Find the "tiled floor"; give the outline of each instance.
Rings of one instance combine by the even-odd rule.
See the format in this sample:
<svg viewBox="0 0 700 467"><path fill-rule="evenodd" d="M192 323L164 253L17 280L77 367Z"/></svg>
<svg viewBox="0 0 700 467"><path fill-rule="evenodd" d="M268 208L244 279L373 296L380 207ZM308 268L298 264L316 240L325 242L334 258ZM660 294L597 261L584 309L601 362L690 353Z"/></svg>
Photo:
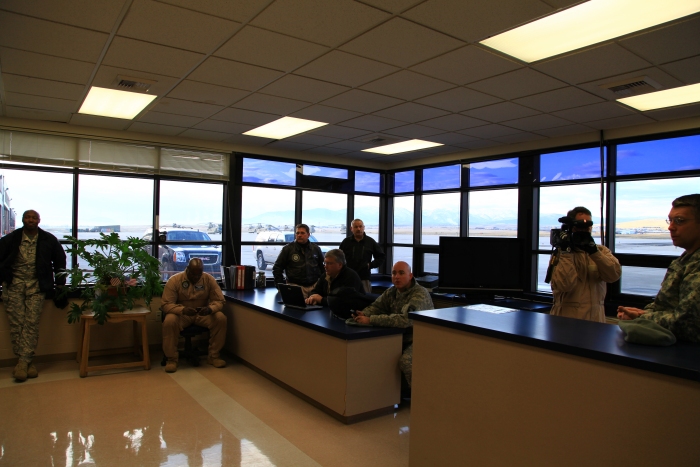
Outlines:
<svg viewBox="0 0 700 467"><path fill-rule="evenodd" d="M154 355L152 370L119 370L112 372L96 372L85 378L79 378L77 363L68 361L38 364L39 378L16 384L11 376L12 368L0 368L0 466L238 466L408 466L409 408L402 406L392 414L350 425L341 423L237 362L231 363L224 369L216 369L206 364L194 369L184 362L176 373L167 375L159 364L160 356Z"/></svg>

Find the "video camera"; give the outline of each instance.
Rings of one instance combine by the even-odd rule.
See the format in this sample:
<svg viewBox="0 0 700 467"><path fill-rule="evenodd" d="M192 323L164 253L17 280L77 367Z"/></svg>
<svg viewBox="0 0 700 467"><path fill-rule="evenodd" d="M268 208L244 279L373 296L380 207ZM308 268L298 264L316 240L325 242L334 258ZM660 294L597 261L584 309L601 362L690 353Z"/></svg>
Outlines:
<svg viewBox="0 0 700 467"><path fill-rule="evenodd" d="M579 230L578 235L580 237L582 233L587 233L587 229L593 225L592 221L579 220L566 216L557 219L562 225L560 229L550 229L550 245L554 248L566 250L572 246L573 229L575 228Z"/></svg>

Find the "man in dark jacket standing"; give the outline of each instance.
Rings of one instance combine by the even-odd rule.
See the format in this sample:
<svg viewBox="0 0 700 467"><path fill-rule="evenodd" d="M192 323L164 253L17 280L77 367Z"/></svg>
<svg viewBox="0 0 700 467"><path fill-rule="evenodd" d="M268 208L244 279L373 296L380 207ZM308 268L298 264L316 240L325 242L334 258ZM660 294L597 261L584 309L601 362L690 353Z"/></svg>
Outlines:
<svg viewBox="0 0 700 467"><path fill-rule="evenodd" d="M380 267L384 262L385 258L385 254L380 246L373 238L369 237L365 234L365 227L362 219L354 219L351 224L351 228L353 235L348 237L341 242L340 249L344 252L348 267L356 272L362 281L365 293L371 293L370 273L372 269Z"/></svg>
<svg viewBox="0 0 700 467"><path fill-rule="evenodd" d="M16 381L22 382L29 378L37 377L38 373L32 361L38 340L39 323L44 299L54 297L54 282L58 285L65 285L65 278L54 276L66 267L66 255L61 245L55 236L39 228L40 216L35 210L24 211L22 219L23 227L14 231L0 239L0 279L3 289L3 300L8 316L13 350L18 359L13 375Z"/></svg>
<svg viewBox="0 0 700 467"><path fill-rule="evenodd" d="M295 240L283 247L272 269L274 278L275 284L284 283L286 274L286 283L301 286L305 299L310 295L321 275L325 274L324 265L324 256L319 246L309 241L310 232L307 224L300 224L295 227Z"/></svg>

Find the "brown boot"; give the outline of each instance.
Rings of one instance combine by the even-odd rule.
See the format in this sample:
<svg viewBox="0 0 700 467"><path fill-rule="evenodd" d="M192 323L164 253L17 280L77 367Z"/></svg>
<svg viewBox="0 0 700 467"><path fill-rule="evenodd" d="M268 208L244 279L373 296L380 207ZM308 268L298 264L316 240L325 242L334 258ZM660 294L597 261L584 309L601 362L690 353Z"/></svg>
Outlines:
<svg viewBox="0 0 700 467"><path fill-rule="evenodd" d="M222 368L226 366L226 362L224 360L217 357L209 356L207 360L208 364L209 364L217 368Z"/></svg>
<svg viewBox="0 0 700 467"><path fill-rule="evenodd" d="M27 372L28 367L27 362L21 361L16 365L13 374L16 382L22 382L26 381L27 377L28 377Z"/></svg>
<svg viewBox="0 0 700 467"><path fill-rule="evenodd" d="M30 378L37 378L38 376L38 372L34 364L33 363L29 363L27 370L27 377Z"/></svg>
<svg viewBox="0 0 700 467"><path fill-rule="evenodd" d="M168 360L165 367L165 372L172 373L176 372L177 371L178 363L176 360Z"/></svg>

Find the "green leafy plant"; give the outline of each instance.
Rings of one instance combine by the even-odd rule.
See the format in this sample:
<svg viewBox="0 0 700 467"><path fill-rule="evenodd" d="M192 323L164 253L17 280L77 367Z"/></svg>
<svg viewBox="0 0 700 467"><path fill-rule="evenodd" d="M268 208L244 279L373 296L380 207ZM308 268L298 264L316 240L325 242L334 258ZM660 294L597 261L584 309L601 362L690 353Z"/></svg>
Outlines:
<svg viewBox="0 0 700 467"><path fill-rule="evenodd" d="M143 300L148 307L153 296L160 296L163 290L158 259L149 254L145 248L150 242L134 237L129 237L125 240L121 239L115 232L108 234L101 233L98 239L79 239L69 236L63 237L71 243L71 247L66 250L68 254L74 253L87 263L87 271L78 267L71 268L62 273L67 279L62 295L73 295L78 291L82 304L72 303L68 312L68 323L78 322L82 313L91 311L100 325L109 317L109 312L121 312L132 309L138 301Z"/></svg>

